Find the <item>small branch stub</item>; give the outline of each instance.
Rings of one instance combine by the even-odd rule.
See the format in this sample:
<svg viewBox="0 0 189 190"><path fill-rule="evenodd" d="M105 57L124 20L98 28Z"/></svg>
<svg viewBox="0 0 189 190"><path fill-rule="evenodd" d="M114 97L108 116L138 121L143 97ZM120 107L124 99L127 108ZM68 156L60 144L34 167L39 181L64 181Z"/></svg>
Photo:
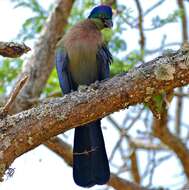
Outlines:
<svg viewBox="0 0 189 190"><path fill-rule="evenodd" d="M30 48L23 43L24 44L20 44L13 42L0 42L0 55L4 57L15 58L19 57L25 53L26 53L32 49Z"/></svg>

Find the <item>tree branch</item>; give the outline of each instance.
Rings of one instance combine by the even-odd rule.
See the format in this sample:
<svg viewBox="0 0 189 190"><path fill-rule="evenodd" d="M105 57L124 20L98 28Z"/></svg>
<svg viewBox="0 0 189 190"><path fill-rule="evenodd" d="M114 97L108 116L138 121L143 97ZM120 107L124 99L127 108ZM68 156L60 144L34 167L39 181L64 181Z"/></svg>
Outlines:
<svg viewBox="0 0 189 190"><path fill-rule="evenodd" d="M182 0L177 0L178 8L179 6L180 11L182 11L181 17L182 27L182 41L185 42L188 40L188 32L187 19L187 15L186 10L184 5L184 1Z"/></svg>
<svg viewBox="0 0 189 190"><path fill-rule="evenodd" d="M117 190L147 190L147 188L141 187L140 186L136 184L123 179L119 177L114 174L111 174L111 177L108 183L108 185L112 186L113 187Z"/></svg>
<svg viewBox="0 0 189 190"><path fill-rule="evenodd" d="M169 130L167 126L167 113L166 104L164 101L161 112L161 118L162 119L158 120L154 118L153 129L154 136L158 137L158 138L172 150L175 152L181 163L183 167L185 174L189 180L189 151L187 148L179 138L172 134Z"/></svg>
<svg viewBox="0 0 189 190"><path fill-rule="evenodd" d="M44 143L45 146L47 147L63 159L68 165L72 167L73 165L73 164L72 147L68 144L62 140L58 137L54 137Z"/></svg>
<svg viewBox="0 0 189 190"><path fill-rule="evenodd" d="M86 88L81 91L68 94L61 98L56 98L48 100L39 106L12 116L8 116L0 121L0 176L2 177L5 171L17 157L43 143L51 137L57 135L70 129L87 123L103 117L111 113L135 104L149 101L152 96L162 93L162 91L169 91L174 88L183 86L189 83L189 52L185 49L181 49L180 51L159 57L136 68L125 74L120 75L100 83L95 83Z"/></svg>
<svg viewBox="0 0 189 190"><path fill-rule="evenodd" d="M138 184L140 184L141 180L139 172L138 163L136 151L136 149L134 149L130 156L131 166L131 173L135 182Z"/></svg>
<svg viewBox="0 0 189 190"><path fill-rule="evenodd" d="M5 105L1 110L0 108L0 119L1 119L6 116L10 113L11 107L16 98L20 91L22 89L28 78L28 76L26 76L16 84L16 86L12 92L9 98L8 99L8 100Z"/></svg>
<svg viewBox="0 0 189 190"><path fill-rule="evenodd" d="M25 53L26 53L31 50L29 47L24 44L20 44L13 42L0 42L0 55L4 57L15 58L19 57Z"/></svg>
<svg viewBox="0 0 189 190"><path fill-rule="evenodd" d="M135 0L136 5L138 12L138 27L140 36L140 40L139 42L140 46L141 56L143 57L145 46L145 38L143 26L143 12L141 4L139 0Z"/></svg>
<svg viewBox="0 0 189 190"><path fill-rule="evenodd" d="M130 138L131 147L132 145L135 149L150 150L163 151L167 151L169 150L167 146L162 143L153 143L149 141L149 143L147 140L147 142L140 139L136 139L132 138L131 140Z"/></svg>

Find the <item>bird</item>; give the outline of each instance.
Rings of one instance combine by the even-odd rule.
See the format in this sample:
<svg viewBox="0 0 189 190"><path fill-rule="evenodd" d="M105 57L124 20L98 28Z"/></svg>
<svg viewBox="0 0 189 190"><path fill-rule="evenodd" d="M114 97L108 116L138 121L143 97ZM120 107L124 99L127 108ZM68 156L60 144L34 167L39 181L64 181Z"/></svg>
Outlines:
<svg viewBox="0 0 189 190"><path fill-rule="evenodd" d="M106 28L113 28L112 13L112 8L107 5L99 5L94 7L87 18L74 25L60 40L57 44L55 55L56 68L61 89L63 94L67 94L73 91L77 91L80 85L89 85L95 82L104 80L110 77L110 65L113 60L112 56L106 44L103 39L101 31ZM82 187L91 187L95 185L101 185L106 184L110 177L110 170L104 141L101 126L101 119L97 120L75 128L73 151L73 177L76 184Z"/></svg>

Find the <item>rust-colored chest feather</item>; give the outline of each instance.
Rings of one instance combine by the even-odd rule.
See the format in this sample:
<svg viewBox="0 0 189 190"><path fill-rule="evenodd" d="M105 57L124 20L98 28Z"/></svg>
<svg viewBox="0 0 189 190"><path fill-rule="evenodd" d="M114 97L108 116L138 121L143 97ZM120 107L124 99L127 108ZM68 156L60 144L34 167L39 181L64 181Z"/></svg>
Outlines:
<svg viewBox="0 0 189 190"><path fill-rule="evenodd" d="M97 28L93 22L89 20L85 20L85 21L79 23L75 26L64 36L63 41L65 51L68 53L69 61L68 67L72 77L74 81L75 82L79 85L80 84L87 84L87 85L97 80L98 78L98 71L96 60L96 54L99 46L103 43L101 33Z"/></svg>
<svg viewBox="0 0 189 190"><path fill-rule="evenodd" d="M70 53L73 51L79 49L77 48L81 48L84 51L89 49L94 50L101 44L102 44L102 37L101 33L97 28L95 24L90 20L86 20L79 23L72 28L71 28L69 32L65 34L65 35L63 38L64 46L67 52Z"/></svg>

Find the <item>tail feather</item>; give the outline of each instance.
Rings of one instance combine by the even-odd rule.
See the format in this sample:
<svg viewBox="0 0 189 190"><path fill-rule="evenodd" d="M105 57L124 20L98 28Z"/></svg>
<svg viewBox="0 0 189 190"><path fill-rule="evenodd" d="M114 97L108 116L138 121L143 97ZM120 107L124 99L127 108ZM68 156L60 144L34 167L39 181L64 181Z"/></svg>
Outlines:
<svg viewBox="0 0 189 190"><path fill-rule="evenodd" d="M105 148L103 136L100 124L100 120L97 120L97 121L87 124L84 126L79 127L75 129L73 157L73 173L74 181L80 186L86 187L90 187L97 184L100 185L104 184L109 180L110 174L109 166Z"/></svg>

